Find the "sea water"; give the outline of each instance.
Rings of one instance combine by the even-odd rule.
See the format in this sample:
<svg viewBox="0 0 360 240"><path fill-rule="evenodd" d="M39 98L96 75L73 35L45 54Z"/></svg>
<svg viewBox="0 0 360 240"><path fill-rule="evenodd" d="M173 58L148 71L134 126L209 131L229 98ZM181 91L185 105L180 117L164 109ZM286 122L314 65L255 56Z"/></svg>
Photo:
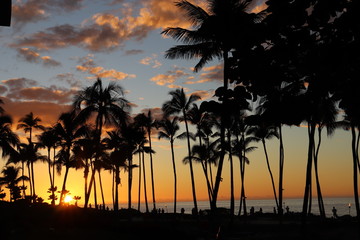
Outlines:
<svg viewBox="0 0 360 240"><path fill-rule="evenodd" d="M349 215L356 216L356 210L354 204L354 198L342 198L323 198L326 215L328 217L333 216L332 209L334 206L337 210L338 216ZM256 213L261 208L263 213L273 213L276 205L275 200L271 199L259 199L255 200L251 199L247 199L246 202L247 212L249 212L251 207L254 207ZM283 203L284 213L287 206L290 212L302 212L303 199L295 198L291 198L289 199L284 199ZM156 207L157 209L166 213L174 213L174 202L157 202ZM183 207L186 213L190 214L194 204L192 201L182 201L177 203L177 212L180 213ZM198 210L203 210L210 209L209 201L197 201ZM317 198L313 198L311 212L316 215L319 215L319 209L318 205ZM230 208L230 200L219 200L217 203L217 207ZM238 214L239 210L239 200L235 200L235 213ZM140 208L140 212L145 212L146 208L145 203L141 203ZM149 201L148 204L149 211L151 211L153 207L153 203ZM126 208L128 204L120 204L119 208ZM137 209L137 203L133 203L133 208ZM109 206L110 210L112 207L110 204Z"/></svg>

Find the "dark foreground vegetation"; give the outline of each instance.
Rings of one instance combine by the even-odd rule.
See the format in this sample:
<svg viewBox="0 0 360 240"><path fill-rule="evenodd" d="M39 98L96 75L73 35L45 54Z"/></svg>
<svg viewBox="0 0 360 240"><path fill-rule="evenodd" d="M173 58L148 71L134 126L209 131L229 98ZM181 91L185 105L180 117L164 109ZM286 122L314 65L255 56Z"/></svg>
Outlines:
<svg viewBox="0 0 360 240"><path fill-rule="evenodd" d="M66 207L52 206L46 204L28 205L20 202L14 203L0 202L1 217L0 221L1 239L105 239L233 239L341 239L359 239L359 227L355 219L349 216L343 216L336 219L331 218L322 220L317 216L310 217L306 225L301 225L301 215L296 213L283 216L282 221L273 214L263 214L231 219L229 215L219 213L216 217L210 216L201 216L195 217L189 214L156 213L158 214L142 213L135 210L122 209L117 212L91 209L85 209L73 206Z"/></svg>

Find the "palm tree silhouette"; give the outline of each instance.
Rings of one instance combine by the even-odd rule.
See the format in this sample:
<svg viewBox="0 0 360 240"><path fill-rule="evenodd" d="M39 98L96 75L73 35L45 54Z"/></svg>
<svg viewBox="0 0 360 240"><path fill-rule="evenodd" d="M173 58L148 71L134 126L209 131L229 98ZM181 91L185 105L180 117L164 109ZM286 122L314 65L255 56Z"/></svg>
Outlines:
<svg viewBox="0 0 360 240"><path fill-rule="evenodd" d="M39 124L42 120L38 117L34 116L33 112L30 112L30 113L19 119L17 127L17 129L24 129L25 133L29 132L29 144L32 144L32 134L34 129L44 131L45 129L43 125ZM31 172L29 170L30 186L32 194L32 196L35 196L35 192L34 175L34 171L33 162L30 162L29 168L30 166Z"/></svg>
<svg viewBox="0 0 360 240"><path fill-rule="evenodd" d="M75 167L75 162L71 155L71 151L73 147L76 140L81 137L86 135L87 128L86 124L81 126L79 120L76 115L75 110L70 112L62 113L59 118L58 122L55 127L56 134L59 138L59 145L61 148L57 155L58 159L57 164L65 166L65 172L63 180L62 188L60 194L59 205L63 204L64 191L66 191L66 184L69 170L71 167Z"/></svg>
<svg viewBox="0 0 360 240"><path fill-rule="evenodd" d="M252 0L233 0L229 1L215 0L209 0L207 3L207 11L187 1L183 0L176 3L176 6L185 12L186 16L192 24L193 30L178 28L167 28L162 33L186 44L173 47L166 51L165 57L171 59L182 58L186 59L201 58L194 68L197 73L207 63L215 58L223 59L224 63L223 86L226 92L230 78L229 65L229 52L234 48L249 49L254 45L256 29L256 25L262 18L262 14L249 13L249 7ZM216 202L221 179L222 168L226 149L222 148L214 188L212 209L216 209ZM225 129L222 123L220 137L222 146L225 146ZM225 104L228 96L224 95L221 99Z"/></svg>
<svg viewBox="0 0 360 240"><path fill-rule="evenodd" d="M10 191L10 202L15 201L21 197L20 188L17 186L20 181L26 181L29 179L25 176L20 176L19 178L19 173L20 169L21 168L10 165L4 167L2 171L3 177L0 177L0 185L6 185L6 186Z"/></svg>
<svg viewBox="0 0 360 240"><path fill-rule="evenodd" d="M195 94L191 94L189 98L186 96L183 88L168 92L172 97L172 99L168 101L163 104L162 109L166 117L172 114L181 113L182 115L182 119L185 123L187 142L190 171L192 188L192 192L194 205L194 209L197 214L198 210L196 197L195 182L192 163L191 156L190 137L188 125L188 121L187 112L193 103L201 97Z"/></svg>
<svg viewBox="0 0 360 240"><path fill-rule="evenodd" d="M156 206L155 187L154 177L153 158L153 154L151 136L151 129L154 127L155 121L152 116L152 114L151 110L147 110L147 114L143 113L139 114L138 115L134 117L135 124L139 124L139 125L144 127L145 128L148 135L149 150L150 162L151 177L152 193L153 205L153 209L156 210Z"/></svg>
<svg viewBox="0 0 360 240"><path fill-rule="evenodd" d="M51 171L55 168L51 167L55 165L55 154L53 161L51 161L50 152L51 154L51 149L56 147L56 145L59 139L56 133L55 128L46 128L44 132L41 133L41 135L37 136L38 138L40 148L45 147L47 148L47 153L48 171L50 182L50 188L52 192L52 194L55 194L55 189L54 176L54 172ZM55 199L53 198L51 202L52 205L55 205Z"/></svg>
<svg viewBox="0 0 360 240"><path fill-rule="evenodd" d="M119 125L124 125L128 119L128 112L130 109L128 102L123 96L123 88L115 83L109 83L108 87L103 88L102 80L99 77L96 82L91 86L79 91L74 100L73 105L74 109L78 112L78 117L81 123L85 123L88 119L95 114L95 129L96 133L95 138L98 145L100 145L101 137L104 124L110 126ZM87 207L92 186L93 179L91 180L87 196L85 196L85 207ZM99 161L96 157L100 154L96 154L95 162Z"/></svg>
<svg viewBox="0 0 360 240"><path fill-rule="evenodd" d="M176 138L176 134L177 132L180 128L178 122L178 117L174 116L171 120L167 117L163 118L162 120L157 122L157 128L160 129L158 133L158 138L160 139L164 138L169 140L170 144L172 161L174 180L174 214L176 213L177 199L177 177L176 166L174 148L174 142Z"/></svg>

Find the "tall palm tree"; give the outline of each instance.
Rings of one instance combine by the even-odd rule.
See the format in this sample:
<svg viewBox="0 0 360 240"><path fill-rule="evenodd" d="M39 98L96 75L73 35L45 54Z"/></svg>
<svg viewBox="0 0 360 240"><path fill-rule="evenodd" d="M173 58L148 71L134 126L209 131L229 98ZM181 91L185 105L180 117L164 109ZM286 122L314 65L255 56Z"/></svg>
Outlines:
<svg viewBox="0 0 360 240"><path fill-rule="evenodd" d="M38 140L40 145L40 147L44 147L47 148L47 153L48 171L50 182L50 188L49 188L53 196L55 193L55 188L54 177L51 175L55 174L52 172L52 168L55 164L55 154L52 162L51 159L51 150L56 147L56 145L59 139L56 133L55 128L46 128L46 129L42 134L38 136ZM55 206L55 200L56 199L52 198L51 204Z"/></svg>
<svg viewBox="0 0 360 240"><path fill-rule="evenodd" d="M190 136L189 132L187 112L192 104L196 101L201 97L195 94L191 94L189 98L186 96L183 88L168 92L172 97L172 99L168 101L163 104L162 109L166 117L172 114L182 113L182 119L185 123L186 132L187 140L187 144L189 161L191 180L192 188L192 192L195 212L197 213L198 211L196 196L195 182L192 162L191 157Z"/></svg>
<svg viewBox="0 0 360 240"><path fill-rule="evenodd" d="M151 136L151 131L154 126L155 122L155 120L153 119L151 110L148 110L147 114L143 113L139 114L134 118L135 122L136 123L144 127L145 128L148 135L148 141L150 150L149 152L150 160L151 180L152 190L153 208L154 210L158 209L156 207L155 188L154 176L153 163L153 156Z"/></svg>
<svg viewBox="0 0 360 240"><path fill-rule="evenodd" d="M279 138L279 135L276 127L271 125L267 123L262 119L261 115L254 115L249 117L248 116L247 120L251 126L252 127L248 130L253 136L254 134L255 139L261 141L263 148L264 151L267 168L270 176L273 192L276 205L276 208L279 209L279 204L276 191L275 183L273 175L271 168L267 149L266 144L266 140L270 140L274 137Z"/></svg>
<svg viewBox="0 0 360 240"><path fill-rule="evenodd" d="M32 136L33 130L40 130L44 131L45 130L44 126L39 123L42 121L41 118L34 116L33 112L29 112L31 113L25 115L24 117L20 118L18 122L17 129L24 129L25 134L26 133L29 132L29 144L33 143L32 142ZM35 189L33 172L34 172L33 166L33 162L31 162L29 167L31 168L31 175L29 175L30 180L30 184L32 188L31 191L34 193L31 195L35 195Z"/></svg>
<svg viewBox="0 0 360 240"><path fill-rule="evenodd" d="M184 11L191 24L193 29L185 29L178 27L165 29L162 33L186 44L173 47L166 51L165 57L171 59L182 58L187 59L200 58L194 69L195 73L201 70L203 66L214 58L223 59L224 63L224 79L223 86L226 93L230 77L229 70L229 53L234 47L248 50L254 46L256 41L256 25L262 18L262 14L258 14L250 13L250 7L251 0L232 0L228 1L218 0L207 0L207 11L185 0L181 0L175 4L180 10ZM213 200L212 209L216 208L216 203L219 187L221 180L222 169L225 153L225 149L222 148L216 177ZM225 129L222 125L220 137L223 146L225 146ZM223 96L222 101L226 104L227 97Z"/></svg>
<svg viewBox="0 0 360 240"><path fill-rule="evenodd" d="M74 110L70 112L62 113L59 118L58 122L55 127L56 133L60 140L59 144L61 148L58 154L58 164L65 166L65 172L63 180L62 188L60 194L59 205L63 204L63 200L64 194L66 190L66 185L68 174L70 168L75 166L74 163L73 158L71 158L71 151L74 143L77 139L86 134L87 130L87 126L85 125L81 126L79 121Z"/></svg>
<svg viewBox="0 0 360 240"><path fill-rule="evenodd" d="M109 83L108 87L104 88L101 80L99 77L96 82L91 86L79 91L74 100L73 105L74 109L78 112L80 123L84 123L89 120L91 116L95 116L95 128L96 134L95 138L98 145L100 145L103 128L104 125L110 126L119 125L124 125L128 121L130 106L127 101L123 96L123 90L121 86L113 82ZM88 195L85 201L85 207L87 207L88 199L91 192L91 188L89 188ZM98 157L98 154L94 155ZM92 185L91 181L89 185Z"/></svg>
<svg viewBox="0 0 360 240"><path fill-rule="evenodd" d="M177 197L177 177L176 166L174 148L174 141L176 138L176 134L177 132L180 128L178 122L178 117L174 117L170 120L167 116L160 121L157 122L157 128L160 129L158 133L158 138L160 139L165 138L163 139L168 139L170 143L171 153L172 162L174 179L174 214L176 213Z"/></svg>

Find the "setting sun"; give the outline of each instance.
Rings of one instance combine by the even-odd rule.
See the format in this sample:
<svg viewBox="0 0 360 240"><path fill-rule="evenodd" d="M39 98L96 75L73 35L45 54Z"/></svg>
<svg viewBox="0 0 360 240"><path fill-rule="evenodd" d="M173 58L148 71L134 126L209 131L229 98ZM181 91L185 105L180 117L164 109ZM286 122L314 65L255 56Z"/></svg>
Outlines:
<svg viewBox="0 0 360 240"><path fill-rule="evenodd" d="M64 200L65 203L68 203L72 201L74 199L69 195L67 195Z"/></svg>

